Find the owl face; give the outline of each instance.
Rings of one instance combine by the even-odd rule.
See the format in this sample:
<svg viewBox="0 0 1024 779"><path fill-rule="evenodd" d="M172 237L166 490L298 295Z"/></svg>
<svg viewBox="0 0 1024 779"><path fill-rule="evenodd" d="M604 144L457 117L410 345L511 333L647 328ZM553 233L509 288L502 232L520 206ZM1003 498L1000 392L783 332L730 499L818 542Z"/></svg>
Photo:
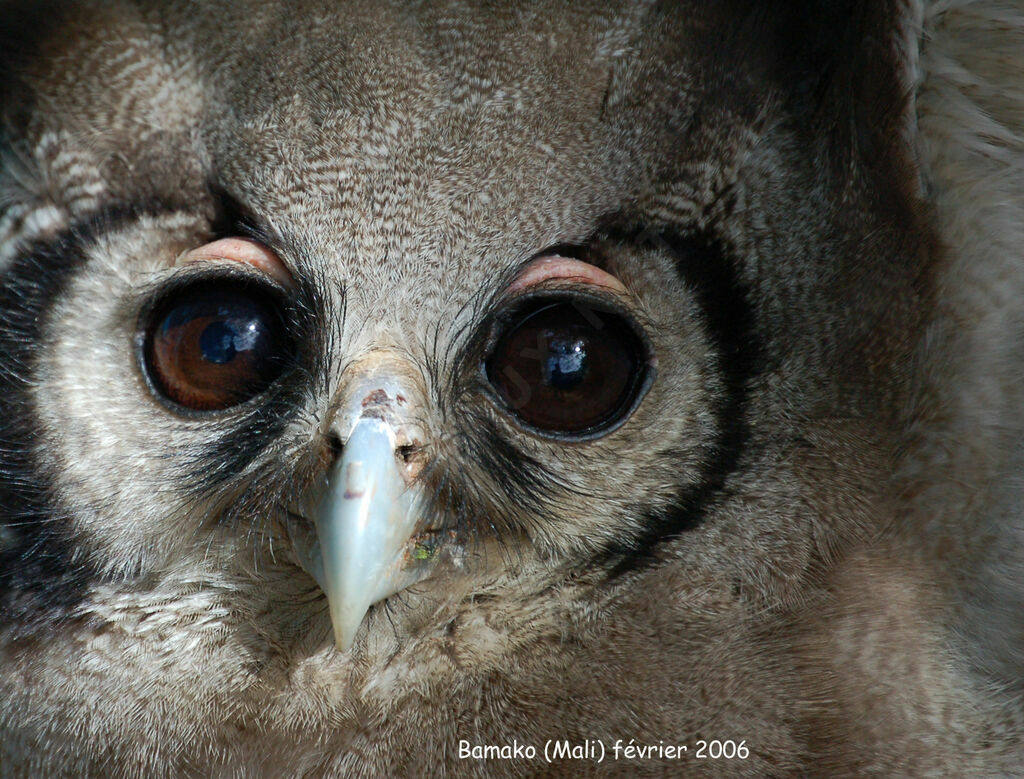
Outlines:
<svg viewBox="0 0 1024 779"><path fill-rule="evenodd" d="M717 727L760 734L751 772L793 769L834 724L798 702L836 695L824 604L835 602L839 569L889 526L903 489L893 479L919 384L915 364L935 296L935 244L906 136L912 123L903 82L910 56L896 46L865 69L859 42L820 43L834 24L896 41L904 16L880 4L852 22L840 10L767 9L731 4L467 7L365 3L234 4L75 3L35 22L13 7L0 178L0 407L4 652L2 724L16 765L94 770L106 761L130 772L246 769L360 773L452 749L462 732L480 740L513 732L613 739L632 728L652 740ZM845 572L849 592L863 592L863 578ZM48 758L32 744L69 744Z"/></svg>
<svg viewBox="0 0 1024 779"><path fill-rule="evenodd" d="M88 560L100 576L138 575L193 564L259 577L262 570L298 565L331 591L324 567L350 569L362 558L373 558L344 646L350 644L370 601L402 590L410 575L424 593L462 576L533 587L600 559L616 565L646 554L698 515L707 470L726 470L740 420L745 364L724 376L725 349L747 364L755 347L743 310L717 314L721 328L706 321L700 297L727 296L741 283L716 270L728 250L701 217L683 230L646 215L652 182L667 176L669 160L644 152L676 132L678 104L647 108L663 115L654 131L632 139L636 86L647 74L618 76L602 40L631 35L627 18L616 18L586 32L588 57L565 62L557 31L495 30L508 63L489 63L478 78L429 35L412 53L386 52L347 64L343 35L313 40L339 71L337 104L324 103L322 78L302 78L300 90L238 92L270 66L309 69L310 58L277 41L224 84L203 72L188 77L215 81L198 117L177 117L180 148L163 133L131 141L142 158L164 157L155 168L207 166L188 195L161 190L151 170L138 185L157 189L124 205L103 206L63 253L78 255L38 334L51 348L34 359L44 388L35 406L46 439L61 442L40 457L51 472L72 532L93 550ZM379 420L391 456L362 477L416 503L380 523L404 527L386 547L369 551L347 535L329 542L355 557L335 560L320 536L354 531L320 527L350 491L349 469L370 467L346 442L360 420ZM724 128L740 142L689 153L711 157L724 172L750 151L753 117L739 117ZM194 115L195 84L177 88L182 66L163 63L171 81L162 88ZM190 31L195 48L224 48L200 26ZM680 208L716 208L714 190Z"/></svg>

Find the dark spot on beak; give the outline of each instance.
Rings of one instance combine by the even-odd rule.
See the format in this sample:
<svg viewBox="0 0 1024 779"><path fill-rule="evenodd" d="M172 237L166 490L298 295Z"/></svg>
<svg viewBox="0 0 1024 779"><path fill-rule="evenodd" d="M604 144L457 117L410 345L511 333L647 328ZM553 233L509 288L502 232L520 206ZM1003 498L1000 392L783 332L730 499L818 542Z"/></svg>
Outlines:
<svg viewBox="0 0 1024 779"><path fill-rule="evenodd" d="M382 405L388 403L389 399L387 393L381 389L377 389L372 392L363 399L362 403L362 407L365 408L371 405Z"/></svg>

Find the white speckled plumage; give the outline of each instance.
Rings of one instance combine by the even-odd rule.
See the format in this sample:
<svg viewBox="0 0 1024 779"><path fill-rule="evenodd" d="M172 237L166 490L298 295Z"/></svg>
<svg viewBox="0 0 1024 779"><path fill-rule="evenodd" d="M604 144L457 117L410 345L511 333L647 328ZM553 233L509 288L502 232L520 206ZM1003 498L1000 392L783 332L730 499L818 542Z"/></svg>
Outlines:
<svg viewBox="0 0 1024 779"><path fill-rule="evenodd" d="M1013 0L686 3L214 2L2 2L0 10L0 775L246 776L523 775L595 771L618 775L1009 775L1024 762L1022 461L1024 344L1024 10ZM501 404L483 365L511 291L537 257L564 254L599 267L615 284L585 292L635 321L651 353L648 383L620 424L579 441L539 434ZM304 556L326 476L371 393L353 378L382 354L402 377L407 472L428 498L424 524L445 549L430 577L371 606L349 650L336 648L326 600ZM258 396L214 414L187 414L160 398L145 362L148 317L176 290L204 283L214 265L179 260L210 240L239 235L260 243L281 262L272 279L224 258L219 267L283 300L297 340L289 368ZM653 759L602 763L459 758L460 739L477 745L596 739L696 744L698 738L745 741L746 760ZM544 289L559 296L579 293L583 271Z"/></svg>

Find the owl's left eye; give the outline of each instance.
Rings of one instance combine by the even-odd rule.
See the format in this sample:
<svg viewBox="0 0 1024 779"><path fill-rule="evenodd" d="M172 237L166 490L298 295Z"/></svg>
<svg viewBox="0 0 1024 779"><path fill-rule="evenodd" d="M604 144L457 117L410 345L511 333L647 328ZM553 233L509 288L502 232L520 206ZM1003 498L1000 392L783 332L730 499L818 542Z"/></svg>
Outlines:
<svg viewBox="0 0 1024 779"><path fill-rule="evenodd" d="M153 310L146 332L142 358L147 373L156 392L174 404L193 411L222 410L246 401L264 391L286 368L292 349L274 297L253 285L221 282L191 286L173 295Z"/></svg>
<svg viewBox="0 0 1024 779"><path fill-rule="evenodd" d="M608 432L626 419L644 394L650 376L648 351L643 339L629 319L614 309L571 300L541 300L518 308L509 319L484 363L486 378L503 406L528 427L543 434L563 438L588 438Z"/></svg>

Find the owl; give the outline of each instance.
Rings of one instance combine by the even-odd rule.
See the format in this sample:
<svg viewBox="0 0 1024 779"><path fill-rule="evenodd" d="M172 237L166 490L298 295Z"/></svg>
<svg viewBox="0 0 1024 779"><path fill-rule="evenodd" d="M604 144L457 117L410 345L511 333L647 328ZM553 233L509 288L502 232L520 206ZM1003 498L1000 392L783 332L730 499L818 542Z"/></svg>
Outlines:
<svg viewBox="0 0 1024 779"><path fill-rule="evenodd" d="M1024 305L1024 9L1014 0L468 2L464 0L94 0L17 2L0 6L0 776L66 776L1007 775L1024 766Z"/></svg>

